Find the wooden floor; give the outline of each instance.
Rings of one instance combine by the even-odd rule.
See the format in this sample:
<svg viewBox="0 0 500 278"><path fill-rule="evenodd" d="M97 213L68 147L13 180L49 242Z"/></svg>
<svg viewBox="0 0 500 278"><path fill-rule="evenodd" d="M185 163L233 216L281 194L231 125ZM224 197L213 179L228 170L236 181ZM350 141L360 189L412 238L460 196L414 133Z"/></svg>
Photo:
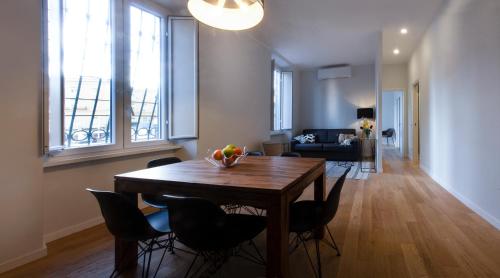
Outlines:
<svg viewBox="0 0 500 278"><path fill-rule="evenodd" d="M487 223L444 190L410 162L401 160L393 150L386 149L384 159L384 174L379 175L373 174L365 181L348 180L342 193L340 208L336 217L329 225L343 253L341 257L336 257L333 251L322 245L323 277L500 277L500 232ZM101 225L48 244L48 256L42 259L1 275L1 277L106 277L111 273L113 258L113 240L103 225ZM265 272L263 268L239 259L232 259L218 272L217 277L263 277ZM159 277L182 277L192 257L178 252L162 264ZM294 277L313 277L304 250L299 248L291 257L291 271ZM257 238L258 245L264 251L265 239L263 234ZM308 190L302 198L311 198L313 190ZM127 277L140 277L140 272L123 275ZM328 180L330 184L335 180Z"/></svg>

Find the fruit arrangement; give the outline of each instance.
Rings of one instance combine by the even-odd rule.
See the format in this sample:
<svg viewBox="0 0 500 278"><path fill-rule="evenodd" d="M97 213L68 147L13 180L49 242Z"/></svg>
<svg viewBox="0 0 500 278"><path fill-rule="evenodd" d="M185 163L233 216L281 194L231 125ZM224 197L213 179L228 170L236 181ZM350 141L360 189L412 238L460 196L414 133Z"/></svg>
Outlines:
<svg viewBox="0 0 500 278"><path fill-rule="evenodd" d="M217 149L212 152L209 149L209 157L206 158L209 162L217 166L226 168L231 167L237 164L239 160L245 157L246 150L245 146L243 149L233 144L230 144L222 149Z"/></svg>

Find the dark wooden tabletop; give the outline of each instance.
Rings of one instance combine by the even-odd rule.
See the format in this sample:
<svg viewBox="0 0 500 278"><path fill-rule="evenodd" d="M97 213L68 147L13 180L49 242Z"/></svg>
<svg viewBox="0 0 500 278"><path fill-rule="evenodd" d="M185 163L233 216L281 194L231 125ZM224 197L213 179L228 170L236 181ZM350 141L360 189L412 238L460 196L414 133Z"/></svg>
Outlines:
<svg viewBox="0 0 500 278"><path fill-rule="evenodd" d="M121 174L115 176L115 180L128 181L157 182L166 181L170 182L181 183L192 186L210 186L245 190L266 191L275 191L279 193L294 185L294 183L324 165L324 159L312 158L278 157L264 156L262 157L247 157L239 162L239 164L231 168L219 168L211 164L205 160L194 160Z"/></svg>

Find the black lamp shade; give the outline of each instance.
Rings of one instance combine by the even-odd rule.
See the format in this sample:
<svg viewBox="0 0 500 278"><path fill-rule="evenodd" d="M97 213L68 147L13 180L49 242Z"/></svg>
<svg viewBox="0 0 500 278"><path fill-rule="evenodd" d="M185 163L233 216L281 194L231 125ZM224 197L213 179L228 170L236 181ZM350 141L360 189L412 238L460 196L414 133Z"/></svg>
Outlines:
<svg viewBox="0 0 500 278"><path fill-rule="evenodd" d="M357 118L359 119L366 118L373 119L374 112L373 108L361 108L357 109Z"/></svg>

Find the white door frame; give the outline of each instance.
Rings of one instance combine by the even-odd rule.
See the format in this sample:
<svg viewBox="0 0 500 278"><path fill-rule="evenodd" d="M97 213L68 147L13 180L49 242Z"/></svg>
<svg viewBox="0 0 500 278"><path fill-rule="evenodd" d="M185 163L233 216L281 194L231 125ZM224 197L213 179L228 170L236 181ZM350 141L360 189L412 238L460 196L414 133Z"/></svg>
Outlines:
<svg viewBox="0 0 500 278"><path fill-rule="evenodd" d="M396 140L400 155L401 156L403 157L404 153L404 147L403 140L404 136L403 129L404 131L404 126L403 122L404 118L403 113L404 115L404 107L403 103L404 99L404 92L402 91L396 95L395 100L395 107L397 112L395 114L396 124L395 128L396 132Z"/></svg>
<svg viewBox="0 0 500 278"><path fill-rule="evenodd" d="M413 114L412 121L413 144L412 145L412 159L414 163L419 164L420 160L420 89L419 80L412 84L412 113Z"/></svg>
<svg viewBox="0 0 500 278"><path fill-rule="evenodd" d="M407 105L405 105L407 98L407 90L405 89L386 89L382 91L382 94L386 93L390 93L401 92L401 104L402 112L401 110L402 122L401 131L399 135L401 139L400 142L400 156L402 157L406 157L407 155L407 149L406 147L408 143L407 132L406 123L408 119L407 114ZM384 109L383 107L382 110Z"/></svg>

